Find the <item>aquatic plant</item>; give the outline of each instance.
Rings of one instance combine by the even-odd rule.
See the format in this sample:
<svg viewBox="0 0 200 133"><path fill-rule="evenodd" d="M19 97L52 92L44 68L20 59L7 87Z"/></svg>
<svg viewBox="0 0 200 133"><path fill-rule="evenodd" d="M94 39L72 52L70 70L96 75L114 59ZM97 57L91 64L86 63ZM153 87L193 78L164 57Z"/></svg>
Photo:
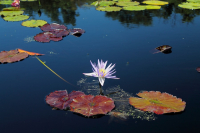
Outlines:
<svg viewBox="0 0 200 133"><path fill-rule="evenodd" d="M112 76L112 74L116 73L115 69L113 70L111 69L113 69L115 65L116 64L112 65L112 62L106 69L107 61L104 63L101 59L101 63L98 58L98 62L97 66L96 64L91 62L90 60L90 62L93 68L92 67L93 72L91 73L83 73L84 75L89 76L98 77L99 81L99 82L103 87L105 80L105 78L120 79L115 76Z"/></svg>
<svg viewBox="0 0 200 133"><path fill-rule="evenodd" d="M46 96L46 100L45 98L47 104L48 104L52 107L56 108L61 109L61 110L66 109L68 108L70 103L72 102L74 98L85 95L83 92L77 91L72 91L69 95L67 91L68 90L58 90L60 91L55 91Z"/></svg>
<svg viewBox="0 0 200 133"><path fill-rule="evenodd" d="M29 27L37 27L42 26L46 24L47 24L47 22L43 20L30 20L22 22L22 26Z"/></svg>
<svg viewBox="0 0 200 133"><path fill-rule="evenodd" d="M14 7L20 6L20 0L14 0L14 2L10 5Z"/></svg>
<svg viewBox="0 0 200 133"><path fill-rule="evenodd" d="M136 94L142 98L132 97L129 98L129 103L136 108L140 109L140 110L153 112L157 114L171 113L174 112L180 112L184 110L186 105L186 102L182 101L182 99L176 97L170 94L166 93L162 93L158 91L145 91L141 93Z"/></svg>
<svg viewBox="0 0 200 133"><path fill-rule="evenodd" d="M98 95L100 96L86 95L82 95L82 96L74 98L70 105L70 111L71 111L82 114L83 115L87 116L91 116L99 114L105 114L109 112L115 107L114 102L112 99L105 96L102 96Z"/></svg>

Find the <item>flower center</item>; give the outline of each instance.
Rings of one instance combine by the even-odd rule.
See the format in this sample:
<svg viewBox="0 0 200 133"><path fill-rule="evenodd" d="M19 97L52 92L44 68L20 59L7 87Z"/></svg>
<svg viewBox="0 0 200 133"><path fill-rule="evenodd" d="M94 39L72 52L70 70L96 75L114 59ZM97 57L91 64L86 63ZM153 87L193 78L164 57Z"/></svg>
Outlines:
<svg viewBox="0 0 200 133"><path fill-rule="evenodd" d="M95 105L96 104L92 102L88 104L91 106L91 107Z"/></svg>
<svg viewBox="0 0 200 133"><path fill-rule="evenodd" d="M107 74L106 73L105 69L99 69L99 73L101 77L103 77Z"/></svg>

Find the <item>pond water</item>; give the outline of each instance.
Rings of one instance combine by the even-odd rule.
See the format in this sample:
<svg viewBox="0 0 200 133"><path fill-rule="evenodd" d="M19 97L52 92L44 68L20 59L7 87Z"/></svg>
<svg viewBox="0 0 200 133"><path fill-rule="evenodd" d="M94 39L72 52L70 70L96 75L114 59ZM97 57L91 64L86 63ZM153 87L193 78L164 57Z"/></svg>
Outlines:
<svg viewBox="0 0 200 133"><path fill-rule="evenodd" d="M73 85L68 84L55 75L45 67L33 56L20 62L4 64L0 64L0 79L1 83L0 96L1 105L0 118L0 127L2 133L18 132L40 133L71 132L142 132L171 132L173 133L178 132L191 133L200 132L199 126L200 122L199 103L200 87L200 74L195 69L200 66L200 39L199 35L200 25L200 10L190 10L179 8L177 5L184 1L167 0L171 3L163 6L160 10L133 11L105 12L95 10L95 7L89 6L94 0L72 0L68 1L64 0L40 0L40 7L37 1L29 2L21 1L20 6L25 9L24 14L30 16L30 19L41 19L51 23L57 23L65 25L68 29L75 28L83 28L86 32L80 37L76 37L71 35L64 37L62 41L57 42L43 43L31 40L36 34L43 32L38 28L29 28L21 25L22 21L18 22L8 22L0 19L1 30L0 34L1 42L1 51L8 51L14 49L19 48L29 51L46 54L38 57L58 74ZM122 121L116 118L112 118L108 115L96 118L90 118L67 111L59 110L53 110L45 101L45 96L56 90L66 90L70 92L73 90L81 90L81 86L77 85L77 82L86 78L82 73L88 73L92 72L92 67L89 60L96 63L98 59L108 60L108 64L112 63L116 64L116 76L121 79L106 79L103 88L104 92L109 88L120 86L120 88L134 96L141 91L155 91L166 92L180 98L187 103L184 112L161 115L153 114L153 118L149 120L130 116L126 121ZM161 53L155 53L155 48L162 45L170 45L172 48L172 52L168 54ZM87 81L91 82L98 79L94 77L87 77ZM0 5L1 10L10 5ZM37 13L41 10L41 16Z"/></svg>

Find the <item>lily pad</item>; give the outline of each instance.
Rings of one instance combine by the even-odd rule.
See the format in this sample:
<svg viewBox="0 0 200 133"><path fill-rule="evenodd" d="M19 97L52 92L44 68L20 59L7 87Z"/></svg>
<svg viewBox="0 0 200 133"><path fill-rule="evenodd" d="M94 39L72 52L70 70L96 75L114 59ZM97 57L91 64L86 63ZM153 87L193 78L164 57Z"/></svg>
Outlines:
<svg viewBox="0 0 200 133"><path fill-rule="evenodd" d="M156 49L163 53L167 53L165 54L170 53L173 51L171 51L172 47L168 45L163 45L156 48Z"/></svg>
<svg viewBox="0 0 200 133"><path fill-rule="evenodd" d="M8 8L3 8L3 11L21 11L25 10L25 8L13 7L6 7Z"/></svg>
<svg viewBox="0 0 200 133"><path fill-rule="evenodd" d="M29 18L29 16L25 15L21 15L17 16L8 16L3 18L4 20L9 21L20 21L25 20Z"/></svg>
<svg viewBox="0 0 200 133"><path fill-rule="evenodd" d="M189 2L200 3L200 0L186 0Z"/></svg>
<svg viewBox="0 0 200 133"><path fill-rule="evenodd" d="M69 32L73 35L77 37L80 37L84 32L85 34L85 30L83 30L79 28L75 28L73 29L69 29Z"/></svg>
<svg viewBox="0 0 200 133"><path fill-rule="evenodd" d="M20 15L24 13L24 11L2 11L1 10L0 15L5 16L15 16Z"/></svg>
<svg viewBox="0 0 200 133"><path fill-rule="evenodd" d="M158 0L154 1L148 0L150 1L143 1L142 3L153 5L165 5L170 3L163 1L156 1Z"/></svg>
<svg viewBox="0 0 200 133"><path fill-rule="evenodd" d="M26 53L19 53L18 50L11 50L9 51L4 51L0 52L0 62L3 63L11 63L19 61L24 59L28 57L28 54Z"/></svg>
<svg viewBox="0 0 200 133"><path fill-rule="evenodd" d="M100 1L96 1L92 3L91 4L91 5L98 6L99 2Z"/></svg>
<svg viewBox="0 0 200 133"><path fill-rule="evenodd" d="M40 56L45 54L36 53L27 51L21 49L17 49L19 53L24 53L24 52L28 54L29 55L35 55Z"/></svg>
<svg viewBox="0 0 200 133"><path fill-rule="evenodd" d="M55 108L57 108L62 110L68 108L70 103L71 103L74 98L85 95L83 92L77 91L72 91L69 95L68 92L65 90L58 90L60 91L55 91L51 93L47 96L46 97L46 103Z"/></svg>
<svg viewBox="0 0 200 133"><path fill-rule="evenodd" d="M119 11L123 8L112 6L113 7L109 7L111 6L103 7L100 6L95 9L97 10L110 12L115 11Z"/></svg>
<svg viewBox="0 0 200 133"><path fill-rule="evenodd" d="M22 26L31 27L37 27L42 26L46 24L47 24L47 22L43 20L30 20L22 22Z"/></svg>
<svg viewBox="0 0 200 133"><path fill-rule="evenodd" d="M161 7L162 6L150 5L146 5L146 9L160 9Z"/></svg>
<svg viewBox="0 0 200 133"><path fill-rule="evenodd" d="M193 9L191 10L196 9L200 9L200 3L186 2L184 2L178 5L178 6L182 8L189 9Z"/></svg>
<svg viewBox="0 0 200 133"><path fill-rule="evenodd" d="M136 1L134 2L120 2L116 3L116 5L121 6L133 6L141 4L140 3Z"/></svg>
<svg viewBox="0 0 200 133"><path fill-rule="evenodd" d="M61 29L56 29L53 31L49 31L55 35L55 37L61 37L69 35L69 31Z"/></svg>
<svg viewBox="0 0 200 133"><path fill-rule="evenodd" d="M184 110L186 105L186 103L181 99L167 93L162 93L157 91L153 91L147 92L149 91L145 91L141 93L136 94L141 97L143 98L130 97L129 99L129 103L134 106L134 107L144 111L148 111L153 112L157 114L161 114L175 112L180 112Z"/></svg>
<svg viewBox="0 0 200 133"><path fill-rule="evenodd" d="M53 24L46 24L41 27L40 26L41 30L46 31L54 31L56 29L67 30L67 27L66 26L55 23L51 23Z"/></svg>
<svg viewBox="0 0 200 133"><path fill-rule="evenodd" d="M126 6L128 7L123 7L124 10L134 11L138 11L145 10L147 8L144 6Z"/></svg>
<svg viewBox="0 0 200 133"><path fill-rule="evenodd" d="M100 1L99 4L99 6L107 6L114 5L116 3L112 1Z"/></svg>
<svg viewBox="0 0 200 133"><path fill-rule="evenodd" d="M11 5L13 2L13 0L1 0L0 3L1 4L7 5Z"/></svg>
<svg viewBox="0 0 200 133"><path fill-rule="evenodd" d="M89 116L100 114L105 114L109 112L115 107L114 102L112 99L105 96L97 95L99 96L87 95L82 95L84 96L77 97L74 99L73 100L71 104L70 105L70 111L71 111L82 114L82 115Z"/></svg>
<svg viewBox="0 0 200 133"><path fill-rule="evenodd" d="M42 32L44 33L40 33L35 36L34 37L35 40L39 42L50 42L51 40L54 41L58 41L62 40L62 37L56 37L56 35L50 32Z"/></svg>

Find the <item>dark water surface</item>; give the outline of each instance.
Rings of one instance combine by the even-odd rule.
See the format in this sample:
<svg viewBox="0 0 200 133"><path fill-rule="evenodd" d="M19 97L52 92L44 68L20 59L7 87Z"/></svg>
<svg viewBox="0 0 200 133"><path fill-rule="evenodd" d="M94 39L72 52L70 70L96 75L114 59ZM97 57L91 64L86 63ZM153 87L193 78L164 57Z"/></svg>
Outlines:
<svg viewBox="0 0 200 133"><path fill-rule="evenodd" d="M32 37L41 32L40 28L29 28L21 26L21 22L6 22L1 17L0 21L1 33L0 31L1 46L1 51L5 50L7 51L18 48L44 54L46 55L38 57L57 73L72 84L76 85L79 80L86 77L81 73L88 73L93 71L89 61L95 62L99 59L108 60L108 63L116 63L116 76L120 78L119 80L111 79L106 79L103 89L119 85L124 90L134 95L142 90L166 92L183 99L186 103L186 110L180 113L163 115L154 115L157 119L149 121L130 117L127 121L113 121L109 122L110 118L108 115L94 119L81 116L68 111L54 110L45 103L45 96L56 90L62 90L66 89L70 92L79 89L62 81L40 63L36 58L32 57L16 63L6 64L0 64L0 79L1 83L0 96L1 105L0 110L0 129L1 133L12 133L16 132L27 133L32 133L79 132L102 132L143 132L162 133L166 132L179 133L196 133L200 132L199 123L200 125L200 98L200 74L195 70L200 64L200 38L199 34L200 30L200 21L199 10L187 10L176 7L181 1L175 2L171 0L169 5L163 6L160 10L132 12L130 11L123 11L110 13L98 11L93 7L86 6L85 3L91 3L92 1L41 0L41 6L38 5L38 1L32 2L21 2L21 7L26 9L24 14L29 15L31 19L41 19L51 23L56 23L63 24L69 28L82 28L87 32L78 38L71 35L58 42L42 43L34 41L30 42L23 40L28 37ZM172 46L172 53L168 54L159 53L153 54L155 48L162 45L168 45ZM42 13L40 18L38 14L39 8ZM97 78L90 77L89 80L97 80ZM0 5L0 9L7 7L4 5Z"/></svg>

